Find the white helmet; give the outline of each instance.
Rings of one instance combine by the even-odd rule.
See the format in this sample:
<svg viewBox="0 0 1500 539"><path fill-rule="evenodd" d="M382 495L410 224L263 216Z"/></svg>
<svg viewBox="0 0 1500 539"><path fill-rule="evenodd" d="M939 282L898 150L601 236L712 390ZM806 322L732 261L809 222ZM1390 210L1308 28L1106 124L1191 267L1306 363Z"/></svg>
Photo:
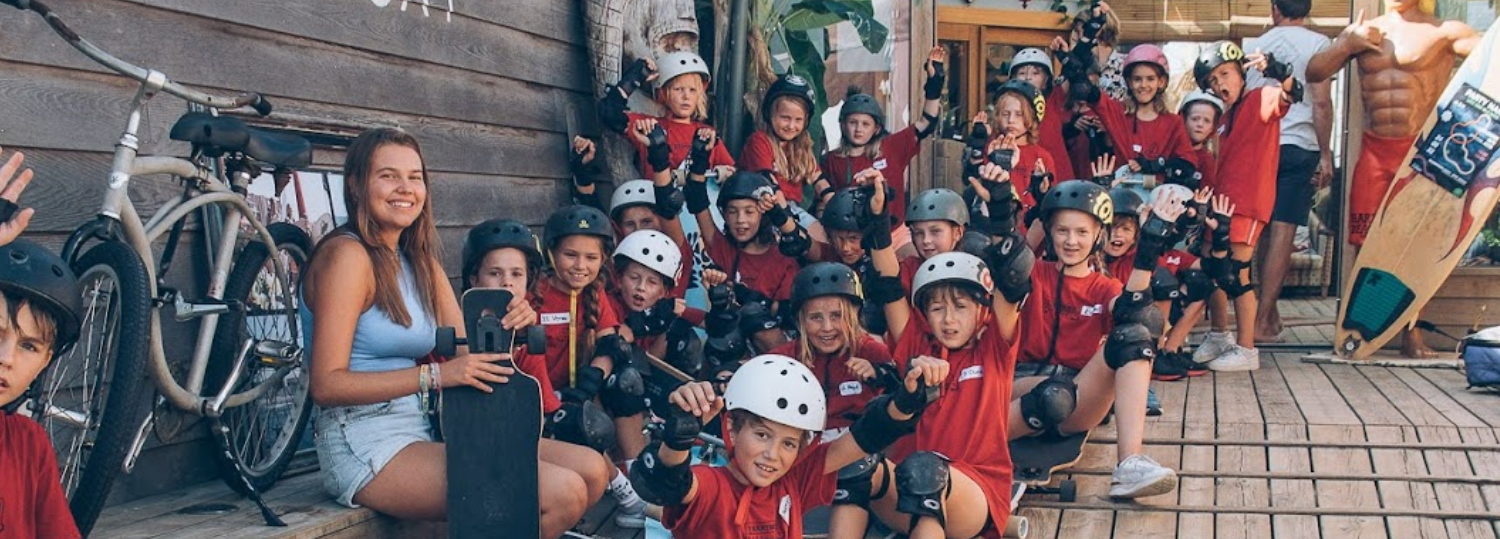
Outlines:
<svg viewBox="0 0 1500 539"><path fill-rule="evenodd" d="M611 196L610 207L610 214L612 218L618 219L618 212L625 208L640 205L654 206L656 202L654 194L654 183L648 180L641 179L627 181L616 188Z"/></svg>
<svg viewBox="0 0 1500 539"><path fill-rule="evenodd" d="M1191 188L1178 184L1164 184L1154 188L1151 192L1149 203L1154 206L1157 200L1165 196L1176 195L1185 204L1193 200L1194 194Z"/></svg>
<svg viewBox="0 0 1500 539"><path fill-rule="evenodd" d="M666 234L655 230L638 230L625 237L613 253L617 262L621 257L639 263L665 277L669 287L674 285L680 274L682 263L682 257L680 249Z"/></svg>
<svg viewBox="0 0 1500 539"><path fill-rule="evenodd" d="M1048 73L1048 78L1052 78L1053 68L1053 63L1051 57L1040 48L1027 48L1018 52L1011 60L1010 72L1010 76L1013 77L1016 70L1025 65L1036 65L1043 68Z"/></svg>
<svg viewBox="0 0 1500 539"><path fill-rule="evenodd" d="M727 410L743 409L765 419L810 432L824 431L826 418L826 406L824 390L812 372L803 364L787 356L768 354L754 357L737 369L729 381L723 395Z"/></svg>
<svg viewBox="0 0 1500 539"><path fill-rule="evenodd" d="M1179 107L1179 115L1186 115L1189 107L1196 102L1205 102L1215 107L1221 116L1224 112L1226 107L1223 101L1212 94L1202 90L1194 90L1183 98Z"/></svg>
<svg viewBox="0 0 1500 539"><path fill-rule="evenodd" d="M912 283L911 300L914 307L921 308L919 298L928 287L939 284L961 284L972 285L988 296L993 285L988 267L982 260L975 256L961 251L955 251L936 255L923 261L919 266Z"/></svg>
<svg viewBox="0 0 1500 539"><path fill-rule="evenodd" d="M711 78L710 73L704 60L697 54L687 51L679 51L665 54L656 59L656 65L658 72L658 76L655 82L658 89L662 88L672 80L679 76L690 73L702 74L706 85Z"/></svg>

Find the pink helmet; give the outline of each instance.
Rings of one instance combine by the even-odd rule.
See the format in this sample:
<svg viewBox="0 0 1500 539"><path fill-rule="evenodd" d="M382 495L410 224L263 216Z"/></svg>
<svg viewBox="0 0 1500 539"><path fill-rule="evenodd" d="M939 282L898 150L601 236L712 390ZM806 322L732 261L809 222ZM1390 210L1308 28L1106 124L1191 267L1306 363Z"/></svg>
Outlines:
<svg viewBox="0 0 1500 539"><path fill-rule="evenodd" d="M1142 44L1132 48L1124 59L1123 74L1128 77L1134 65L1140 63L1149 63L1155 65L1164 76L1170 73L1166 56L1159 46L1148 44Z"/></svg>

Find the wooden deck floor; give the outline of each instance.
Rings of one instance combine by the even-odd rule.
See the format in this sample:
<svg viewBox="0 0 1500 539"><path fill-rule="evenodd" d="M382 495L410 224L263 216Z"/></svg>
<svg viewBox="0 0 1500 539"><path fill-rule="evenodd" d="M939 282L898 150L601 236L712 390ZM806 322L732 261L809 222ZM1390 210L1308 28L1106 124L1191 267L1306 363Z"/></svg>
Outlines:
<svg viewBox="0 0 1500 539"><path fill-rule="evenodd" d="M1334 304L1328 299L1283 301L1284 346L1263 352L1260 371L1216 374L1175 382L1153 382L1165 414L1147 421L1147 454L1182 473L1177 492L1128 504L1114 503L1104 496L1115 457L1113 423L1097 430L1079 465L1068 475L1079 483L1079 500L1066 504L1042 497L1027 497L1019 513L1030 520L1032 538L1389 538L1500 538L1500 395L1466 390L1463 375L1452 369L1316 364L1301 361L1297 346L1329 348ZM279 530L262 527L252 506L216 483L107 509L93 537L441 537L439 528L401 526L365 511L350 511L336 506L323 495L316 473L287 480L267 497L294 528ZM609 538L636 539L649 535L613 525L613 504L605 501L587 513L578 531ZM182 507L207 502L233 502L239 510L220 516L184 515Z"/></svg>

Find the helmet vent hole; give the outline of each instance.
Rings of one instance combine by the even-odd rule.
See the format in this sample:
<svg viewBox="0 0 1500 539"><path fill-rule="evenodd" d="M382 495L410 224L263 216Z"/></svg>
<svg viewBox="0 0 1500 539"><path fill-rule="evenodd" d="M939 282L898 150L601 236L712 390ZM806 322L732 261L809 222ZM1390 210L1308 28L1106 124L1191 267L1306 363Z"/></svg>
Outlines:
<svg viewBox="0 0 1500 539"><path fill-rule="evenodd" d="M14 261L19 263L23 263L27 261L29 257L26 253L16 250L12 250L10 256L10 258Z"/></svg>
<svg viewBox="0 0 1500 539"><path fill-rule="evenodd" d="M802 415L807 415L809 412L809 407L805 404L801 404L798 408L799 413Z"/></svg>
<svg viewBox="0 0 1500 539"><path fill-rule="evenodd" d="M782 377L783 376L787 376L789 374L788 370L783 369L780 373Z"/></svg>
<svg viewBox="0 0 1500 539"><path fill-rule="evenodd" d="M54 265L51 269L54 276L58 277L62 277L64 274L62 270L59 266Z"/></svg>
<svg viewBox="0 0 1500 539"><path fill-rule="evenodd" d="M787 409L790 403L784 398L779 398L777 401L778 408L783 409Z"/></svg>

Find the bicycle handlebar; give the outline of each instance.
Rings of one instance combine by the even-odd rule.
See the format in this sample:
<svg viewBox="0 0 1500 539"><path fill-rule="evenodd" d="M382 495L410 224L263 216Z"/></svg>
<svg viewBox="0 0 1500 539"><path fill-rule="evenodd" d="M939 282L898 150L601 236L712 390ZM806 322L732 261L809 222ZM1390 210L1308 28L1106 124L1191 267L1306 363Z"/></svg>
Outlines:
<svg viewBox="0 0 1500 539"><path fill-rule="evenodd" d="M163 73L133 65L106 52L81 37L47 6L38 0L0 0L4 4L23 10L31 10L44 18L52 29L73 47L97 62L122 75L129 77L183 99L206 106L224 109L250 107L262 116L268 116L272 110L272 105L264 96L253 92L246 92L234 97L215 96L185 87L168 79Z"/></svg>

